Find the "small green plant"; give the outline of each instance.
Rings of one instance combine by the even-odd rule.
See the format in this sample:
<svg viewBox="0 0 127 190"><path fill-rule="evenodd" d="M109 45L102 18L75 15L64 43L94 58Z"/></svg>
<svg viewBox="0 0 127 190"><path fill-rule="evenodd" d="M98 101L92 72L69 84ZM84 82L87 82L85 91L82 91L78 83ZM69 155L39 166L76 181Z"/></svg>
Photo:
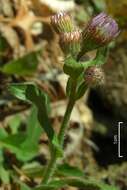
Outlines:
<svg viewBox="0 0 127 190"><path fill-rule="evenodd" d="M104 13L101 13L89 21L86 27L81 31L75 28L69 14L61 12L51 17L51 25L59 35L60 39L60 46L64 53L65 57L63 69L64 73L68 75L68 80L66 89L66 93L68 100L68 104L60 128L58 135L54 130L49 119L49 99L46 93L40 90L35 84L31 83L20 83L10 85L9 90L18 98L22 100L32 104L34 107L37 119L45 132L48 136L50 149L51 157L48 164L43 172L43 178L42 182L39 186L35 187L35 190L54 189L59 189L68 186L68 185L77 187L82 188L85 190L113 190L117 189L117 188L92 180L86 179L82 172L75 168L69 167L68 165L64 165L61 167L61 171L63 167L70 175L60 178L57 175L57 171L60 171L60 162L63 157L64 153L63 148L64 140L72 111L75 104L77 100L81 98L89 87L97 86L103 83L104 79L104 74L101 67L106 61L108 49L107 45L119 34L118 26L116 22L109 16ZM93 60L83 61L83 57L86 52L97 49L96 57ZM75 173L77 173L77 177Z"/></svg>

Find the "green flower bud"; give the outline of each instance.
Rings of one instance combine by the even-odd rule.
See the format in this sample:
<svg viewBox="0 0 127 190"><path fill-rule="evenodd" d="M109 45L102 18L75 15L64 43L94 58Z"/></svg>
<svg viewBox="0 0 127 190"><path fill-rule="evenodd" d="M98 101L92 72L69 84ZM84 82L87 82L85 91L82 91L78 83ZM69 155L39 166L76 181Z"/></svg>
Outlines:
<svg viewBox="0 0 127 190"><path fill-rule="evenodd" d="M64 32L72 32L74 28L72 21L70 17L67 13L63 12L59 12L61 13L56 14L51 17L51 24L55 30L58 34Z"/></svg>
<svg viewBox="0 0 127 190"><path fill-rule="evenodd" d="M92 67L88 67L85 71L84 76L85 82L88 86L93 87L95 87L103 84L104 82L104 73L102 69L102 68L95 66L90 66Z"/></svg>
<svg viewBox="0 0 127 190"><path fill-rule="evenodd" d="M78 29L77 31L62 33L61 32L60 39L60 44L61 48L65 54L69 54L76 55L79 53L80 49L80 47L81 33Z"/></svg>

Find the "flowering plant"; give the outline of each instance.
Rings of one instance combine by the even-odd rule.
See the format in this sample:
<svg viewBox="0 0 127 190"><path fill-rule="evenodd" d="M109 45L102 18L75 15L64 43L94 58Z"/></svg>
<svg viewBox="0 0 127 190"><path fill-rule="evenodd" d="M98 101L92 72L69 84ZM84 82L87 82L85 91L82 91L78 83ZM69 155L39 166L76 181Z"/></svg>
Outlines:
<svg viewBox="0 0 127 190"><path fill-rule="evenodd" d="M48 117L48 98L46 93L41 91L36 85L32 83L12 84L9 89L16 97L22 100L27 101L35 106L38 120L41 125L46 133L49 139L50 150L51 154L51 158L43 173L43 179L41 184L35 190L52 189L59 189L68 185L74 186L88 190L113 190L117 189L117 188L106 185L100 182L99 183L93 180L85 179L85 176L78 178L73 177L69 178L64 178L60 179L56 177L55 173L64 153L63 149L64 139L71 114L71 113L76 102L79 99L84 95L88 87L98 86L102 84L104 80L104 74L102 70L101 66L105 63L107 55L107 46L111 41L115 39L119 32L117 22L105 13L101 13L90 20L85 28L81 31L75 28L72 21L70 17L67 13L61 12L51 17L51 24L55 31L58 33L60 41L59 42L61 48L65 54L65 57L63 69L64 73L68 75L68 80L66 89L66 93L68 98L68 103L58 135L55 132L52 126ZM96 57L94 59L86 61L82 61L85 53L95 49L97 49Z"/></svg>

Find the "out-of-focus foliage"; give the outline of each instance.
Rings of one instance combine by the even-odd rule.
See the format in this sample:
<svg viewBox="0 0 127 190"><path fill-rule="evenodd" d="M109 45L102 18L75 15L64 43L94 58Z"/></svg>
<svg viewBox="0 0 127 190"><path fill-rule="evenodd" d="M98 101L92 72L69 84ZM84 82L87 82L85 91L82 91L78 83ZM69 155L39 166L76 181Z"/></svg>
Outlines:
<svg viewBox="0 0 127 190"><path fill-rule="evenodd" d="M16 60L13 60L8 63L7 63L2 67L0 69L3 73L10 74L15 74L23 76L24 75L30 75L34 73L36 71L38 63L38 52L32 52Z"/></svg>
<svg viewBox="0 0 127 190"><path fill-rule="evenodd" d="M106 0L107 6L107 10L118 19L120 26L124 26L127 27L127 23L126 25L127 21L127 1L125 0Z"/></svg>

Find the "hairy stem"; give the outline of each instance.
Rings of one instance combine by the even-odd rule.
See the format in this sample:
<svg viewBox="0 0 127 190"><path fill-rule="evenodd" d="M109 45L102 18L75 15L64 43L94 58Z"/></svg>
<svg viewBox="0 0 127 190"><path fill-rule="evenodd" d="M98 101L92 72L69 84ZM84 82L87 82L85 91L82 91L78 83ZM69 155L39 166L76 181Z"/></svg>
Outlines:
<svg viewBox="0 0 127 190"><path fill-rule="evenodd" d="M58 136L59 141L60 145L62 148L63 149L64 138L65 134L70 118L75 102L75 98L76 88L77 84L76 81L73 81L71 89L71 91L68 104L64 115L62 123L60 129ZM57 149L53 148L51 150L52 154L51 152L51 159L48 164L48 165L44 174L43 183L46 184L49 182L55 171L57 163L58 158L57 157L56 150Z"/></svg>
<svg viewBox="0 0 127 190"><path fill-rule="evenodd" d="M63 148L64 139L65 135L69 120L70 120L70 118L75 102L75 96L77 84L77 81L74 81L72 82L71 91L68 104L64 115L62 123L60 129L58 137L60 144L61 147Z"/></svg>
<svg viewBox="0 0 127 190"><path fill-rule="evenodd" d="M55 147L51 155L51 159L48 164L44 174L43 183L46 184L48 183L50 179L53 175L55 171L56 167L56 162L57 158L56 153Z"/></svg>

